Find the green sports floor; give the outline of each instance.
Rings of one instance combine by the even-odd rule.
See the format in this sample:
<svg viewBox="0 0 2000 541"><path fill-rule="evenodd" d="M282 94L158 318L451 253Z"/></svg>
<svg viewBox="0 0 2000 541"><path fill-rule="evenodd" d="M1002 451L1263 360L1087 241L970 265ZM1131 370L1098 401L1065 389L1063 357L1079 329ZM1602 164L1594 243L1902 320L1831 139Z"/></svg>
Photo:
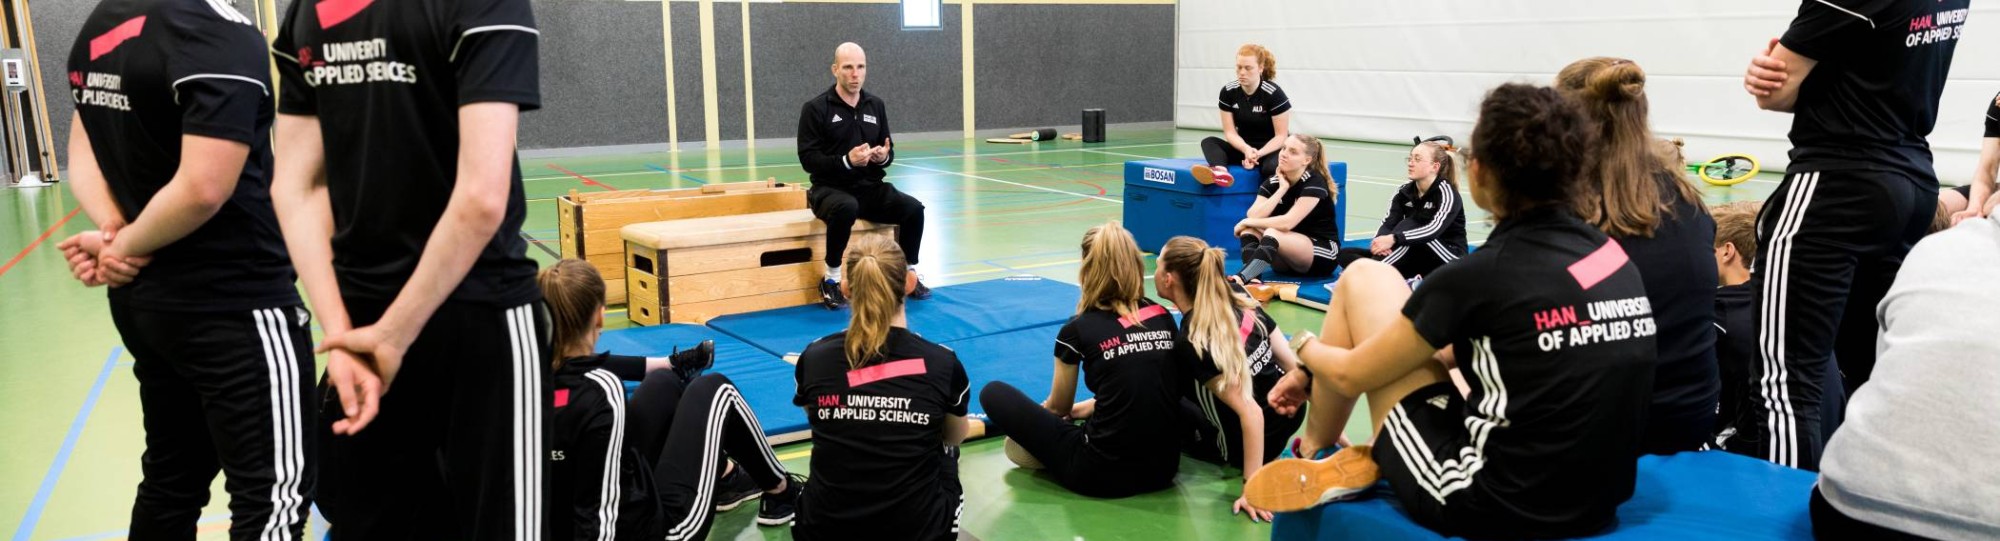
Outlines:
<svg viewBox="0 0 2000 541"><path fill-rule="evenodd" d="M0 189L0 284L0 471L0 534L15 540L122 540L137 482L143 437L135 380L99 290L86 289L71 279L55 242L92 227L63 186L37 189ZM1199 156L1198 141L1212 132L1111 127L1108 143L1049 142L1016 146L952 139L903 142L889 179L929 206L923 269L933 287L1028 273L1075 283L1078 238L1087 227L1122 217L1123 163L1134 159ZM1268 539L1270 526L1230 515L1229 504L1240 491L1236 471L1185 459L1176 489L1119 500L1087 499L1070 494L1043 476L1011 467L994 439L966 444L961 473L967 492L963 523L964 537L983 540L1118 539ZM556 198L572 190L672 188L773 178L787 183L807 180L790 146L727 150L535 158L522 159L530 211L524 233L535 241L528 253L544 263L555 260ZM1329 158L1349 163L1348 234L1354 238L1369 236L1403 175L1407 146L1329 140ZM713 539L784 539L786 530L754 526L754 505L718 516ZM1769 174L1733 187L1702 186L1710 204L1765 198L1776 187L1777 175ZM229 520L220 478L202 520L201 539L225 539ZM1286 332L1318 328L1320 312L1278 302L1272 311ZM777 449L789 469L806 471L812 446L806 442ZM1468 213L1471 240L1478 244L1491 229L1484 212L1473 207ZM606 319L610 328L629 326L619 306ZM1350 438L1366 435L1364 422L1349 424Z"/></svg>

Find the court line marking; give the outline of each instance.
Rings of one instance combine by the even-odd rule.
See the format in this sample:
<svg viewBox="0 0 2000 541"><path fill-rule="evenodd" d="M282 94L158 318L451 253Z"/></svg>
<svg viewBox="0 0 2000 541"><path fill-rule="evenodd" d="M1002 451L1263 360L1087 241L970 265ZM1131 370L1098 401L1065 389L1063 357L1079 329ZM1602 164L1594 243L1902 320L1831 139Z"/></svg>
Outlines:
<svg viewBox="0 0 2000 541"><path fill-rule="evenodd" d="M122 346L114 346L72 422L56 455L45 474L12 539L16 541L27 541L34 532L58 481L66 467L84 428L95 407L110 376L123 352Z"/></svg>

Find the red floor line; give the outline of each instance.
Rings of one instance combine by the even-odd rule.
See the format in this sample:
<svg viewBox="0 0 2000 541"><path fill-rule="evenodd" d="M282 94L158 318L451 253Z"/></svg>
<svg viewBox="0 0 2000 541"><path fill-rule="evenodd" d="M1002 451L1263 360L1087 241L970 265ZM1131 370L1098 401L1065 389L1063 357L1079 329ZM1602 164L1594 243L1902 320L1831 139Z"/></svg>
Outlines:
<svg viewBox="0 0 2000 541"><path fill-rule="evenodd" d="M30 253L41 243L45 241L67 222L78 214L82 207L77 207L47 229L42 234L3 265L0 265L0 276L2 276Z"/></svg>
<svg viewBox="0 0 2000 541"><path fill-rule="evenodd" d="M578 179L584 184L598 187L610 190L616 190L616 188L600 182L583 175L567 169L552 163L548 163L547 167L574 177Z"/></svg>

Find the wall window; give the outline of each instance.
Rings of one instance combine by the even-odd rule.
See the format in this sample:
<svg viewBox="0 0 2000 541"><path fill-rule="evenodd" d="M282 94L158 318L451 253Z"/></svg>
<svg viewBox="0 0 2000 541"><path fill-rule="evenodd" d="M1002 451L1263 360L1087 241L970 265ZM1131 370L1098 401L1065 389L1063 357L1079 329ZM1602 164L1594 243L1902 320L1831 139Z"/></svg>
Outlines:
<svg viewBox="0 0 2000 541"><path fill-rule="evenodd" d="M902 12L902 28L907 29L939 29L941 25L941 11L940 0L901 0Z"/></svg>

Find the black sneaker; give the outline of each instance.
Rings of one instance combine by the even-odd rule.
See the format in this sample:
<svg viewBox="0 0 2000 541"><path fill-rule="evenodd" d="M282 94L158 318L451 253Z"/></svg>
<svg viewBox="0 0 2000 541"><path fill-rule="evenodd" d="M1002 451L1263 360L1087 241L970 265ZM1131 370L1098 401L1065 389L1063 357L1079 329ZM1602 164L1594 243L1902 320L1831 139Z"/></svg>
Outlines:
<svg viewBox="0 0 2000 541"><path fill-rule="evenodd" d="M797 501L807 480L804 476L790 472L787 476L787 487L781 494L768 494L762 498L756 522L762 526L784 526L790 524L795 517Z"/></svg>
<svg viewBox="0 0 2000 541"><path fill-rule="evenodd" d="M819 291L822 298L822 304L830 310L836 310L847 305L847 300L840 290L840 285L837 281L828 279L821 282L819 287Z"/></svg>
<svg viewBox="0 0 2000 541"><path fill-rule="evenodd" d="M755 481L739 467L722 477L717 483L714 495L715 511L719 513L732 510L744 503L758 498L763 494L763 490L757 487Z"/></svg>
<svg viewBox="0 0 2000 541"><path fill-rule="evenodd" d="M922 283L919 278L913 291L909 293L908 298L916 300L929 300L932 296L931 289Z"/></svg>
<svg viewBox="0 0 2000 541"><path fill-rule="evenodd" d="M673 371L685 382L691 382L713 365L715 356L715 348L713 340L705 340L693 348L683 351L677 351L669 356Z"/></svg>

